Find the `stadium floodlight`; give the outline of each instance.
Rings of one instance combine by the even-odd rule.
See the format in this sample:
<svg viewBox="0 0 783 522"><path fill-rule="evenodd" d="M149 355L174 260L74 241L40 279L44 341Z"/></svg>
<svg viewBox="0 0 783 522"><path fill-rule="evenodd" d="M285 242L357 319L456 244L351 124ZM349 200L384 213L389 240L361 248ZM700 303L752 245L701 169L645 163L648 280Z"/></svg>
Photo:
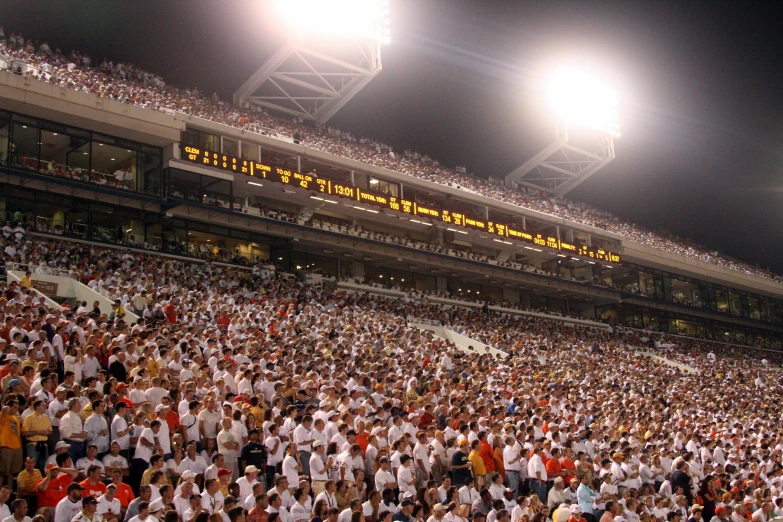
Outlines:
<svg viewBox="0 0 783 522"><path fill-rule="evenodd" d="M612 87L585 69L575 68L560 68L555 71L546 87L549 104L557 120L555 142L506 176L506 184L513 187L524 186L540 190L560 198L587 179L615 158L614 139L620 138L618 96Z"/></svg>
<svg viewBox="0 0 783 522"><path fill-rule="evenodd" d="M353 36L369 38L385 44L390 43L389 11L388 0L277 0L276 5L278 10L289 25L301 33L319 34L338 37Z"/></svg>
<svg viewBox="0 0 783 522"><path fill-rule="evenodd" d="M281 48L234 93L234 104L246 107L254 105L324 124L382 70L381 46L390 42L389 7L388 0L276 0L277 11L282 19L293 31L294 36Z"/></svg>
<svg viewBox="0 0 783 522"><path fill-rule="evenodd" d="M570 127L583 127L609 133L616 137L619 135L619 121L617 96L614 89L586 71L581 69L569 68L560 68L553 74L549 84L548 95L551 107L564 124Z"/></svg>

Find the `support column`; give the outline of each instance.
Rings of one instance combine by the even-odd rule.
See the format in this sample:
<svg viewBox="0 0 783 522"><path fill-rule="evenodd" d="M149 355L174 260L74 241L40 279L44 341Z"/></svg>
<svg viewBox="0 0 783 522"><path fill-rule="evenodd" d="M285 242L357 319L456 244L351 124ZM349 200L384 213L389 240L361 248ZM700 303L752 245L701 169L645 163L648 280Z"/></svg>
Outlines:
<svg viewBox="0 0 783 522"><path fill-rule="evenodd" d="M297 172L301 173L302 169L301 168L301 156L298 156L297 154Z"/></svg>
<svg viewBox="0 0 783 522"><path fill-rule="evenodd" d="M489 219L488 210L489 212L488 206L484 206L484 220L488 221Z"/></svg>
<svg viewBox="0 0 783 522"><path fill-rule="evenodd" d="M352 186L355 186L355 172L356 171L352 170L350 172L350 181Z"/></svg>

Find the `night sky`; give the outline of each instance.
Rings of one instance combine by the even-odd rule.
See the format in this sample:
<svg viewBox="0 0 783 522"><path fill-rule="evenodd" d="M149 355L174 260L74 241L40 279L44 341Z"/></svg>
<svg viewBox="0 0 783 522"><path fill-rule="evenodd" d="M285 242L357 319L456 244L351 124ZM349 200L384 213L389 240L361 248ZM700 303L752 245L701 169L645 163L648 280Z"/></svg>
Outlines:
<svg viewBox="0 0 783 522"><path fill-rule="evenodd" d="M783 3L757 3L751 8L740 2L562 2L467 0L390 0L392 43L383 49L383 71L329 123L389 143L397 150L413 148L450 166L465 164L474 174L503 176L554 140L553 128L543 115L540 80L562 61L585 60L609 72L620 86L622 138L616 142L617 159L568 195L652 228L667 230L783 274L783 207L783 34L780 30ZM6 0L0 3L0 24L29 38L47 40L53 48L85 50L96 60L103 57L133 63L180 87L194 86L227 99L281 44L284 31L265 0L57 0Z"/></svg>

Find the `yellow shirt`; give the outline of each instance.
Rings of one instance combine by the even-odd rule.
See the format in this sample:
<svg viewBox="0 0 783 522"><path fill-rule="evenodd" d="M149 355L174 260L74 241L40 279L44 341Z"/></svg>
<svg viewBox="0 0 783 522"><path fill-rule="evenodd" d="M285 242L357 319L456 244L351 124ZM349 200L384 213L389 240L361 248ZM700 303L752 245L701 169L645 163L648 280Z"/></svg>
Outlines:
<svg viewBox="0 0 783 522"><path fill-rule="evenodd" d="M21 448L21 419L15 415L4 415L0 414L0 447L5 447L13 449L17 449Z"/></svg>
<svg viewBox="0 0 783 522"><path fill-rule="evenodd" d="M42 477L41 472L36 468L34 468L32 474L25 469L20 472L17 477L18 493L21 496L31 496L36 495L37 491L36 484Z"/></svg>
<svg viewBox="0 0 783 522"><path fill-rule="evenodd" d="M483 460L477 451L471 451L468 458L473 465L473 470L476 475L486 475L486 469Z"/></svg>
<svg viewBox="0 0 783 522"><path fill-rule="evenodd" d="M31 278L25 275L20 280L20 285L25 288L28 289L32 286Z"/></svg>
<svg viewBox="0 0 783 522"><path fill-rule="evenodd" d="M49 431L51 434L52 428L50 418L44 414L39 419L34 412L25 418L22 425L22 432L37 431ZM26 438L30 442L42 442L47 441L48 436L44 435L34 435Z"/></svg>
<svg viewBox="0 0 783 522"><path fill-rule="evenodd" d="M157 377L159 372L160 366L157 362L151 358L149 358L147 362L147 369L150 373L150 377Z"/></svg>

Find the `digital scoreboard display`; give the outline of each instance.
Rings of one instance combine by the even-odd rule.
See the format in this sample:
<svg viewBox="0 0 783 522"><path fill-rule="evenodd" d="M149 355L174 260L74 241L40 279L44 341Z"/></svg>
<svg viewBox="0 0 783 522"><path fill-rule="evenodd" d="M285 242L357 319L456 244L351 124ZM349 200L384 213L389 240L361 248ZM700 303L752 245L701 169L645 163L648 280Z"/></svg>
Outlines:
<svg viewBox="0 0 783 522"><path fill-rule="evenodd" d="M509 238L552 249L560 250L575 256L603 261L609 263L621 263L620 255L606 250L571 244L553 237L514 229L505 224L479 219L449 210L421 206L417 202L359 188L346 183L299 173L249 160L242 159L189 146L184 146L182 158L193 163L314 191L323 195L335 196L412 215L438 220L451 226L475 229L483 231L501 238Z"/></svg>

